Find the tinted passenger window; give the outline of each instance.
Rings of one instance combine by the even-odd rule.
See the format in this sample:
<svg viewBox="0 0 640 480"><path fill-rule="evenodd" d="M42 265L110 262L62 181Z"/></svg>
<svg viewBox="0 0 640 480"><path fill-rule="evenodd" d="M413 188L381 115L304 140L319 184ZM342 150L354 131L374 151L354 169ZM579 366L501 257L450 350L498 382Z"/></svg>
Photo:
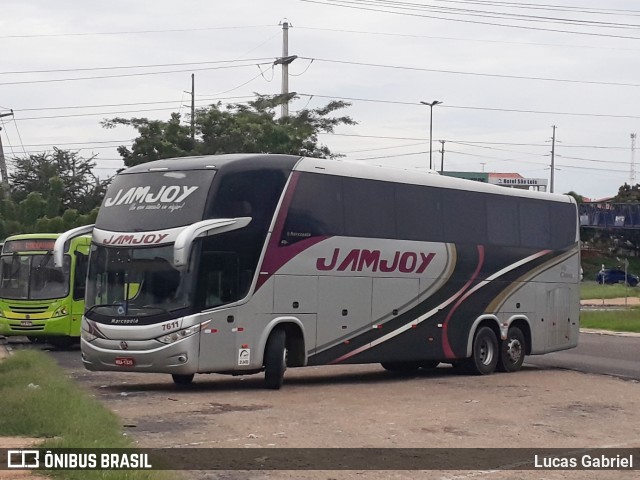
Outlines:
<svg viewBox="0 0 640 480"><path fill-rule="evenodd" d="M568 246L572 244L576 241L576 232L577 216L576 207L572 204L560 204L554 206L553 213L551 216L551 231L554 241L554 248L560 248Z"/></svg>
<svg viewBox="0 0 640 480"><path fill-rule="evenodd" d="M520 227L521 245L525 247L546 248L551 248L551 234L550 229L549 206L545 203L534 201L529 201L523 200L520 204L520 216L519 214Z"/></svg>
<svg viewBox="0 0 640 480"><path fill-rule="evenodd" d="M489 196L487 199L487 232L489 244L504 246L515 246L519 245L518 208L518 204L515 198Z"/></svg>
<svg viewBox="0 0 640 480"><path fill-rule="evenodd" d="M342 192L342 178L328 175L302 173L298 180L292 201L290 206L280 242L281 246L288 245L304 239L316 236L332 235L339 236L344 234L344 222Z"/></svg>
<svg viewBox="0 0 640 480"><path fill-rule="evenodd" d="M249 228L266 231L271 222L278 201L283 190L286 179L282 172L264 170L266 171L253 171L226 175L221 179L214 196L214 202L209 213L209 218L225 218L248 217L252 218Z"/></svg>
<svg viewBox="0 0 640 480"><path fill-rule="evenodd" d="M442 226L442 197L439 189L413 185L406 185L398 184L396 188L395 198L396 202L396 219L397 235L399 239L421 241L431 241L438 242L443 241L444 236Z"/></svg>
<svg viewBox="0 0 640 480"><path fill-rule="evenodd" d="M483 194L475 192L470 192L459 190L446 190L443 192L444 220L445 237L447 242L481 244L486 243L486 200Z"/></svg>
<svg viewBox="0 0 640 480"><path fill-rule="evenodd" d="M345 235L355 237L387 238L391 239L396 238L394 207L394 184L386 182L349 178L344 178L343 183L345 222Z"/></svg>

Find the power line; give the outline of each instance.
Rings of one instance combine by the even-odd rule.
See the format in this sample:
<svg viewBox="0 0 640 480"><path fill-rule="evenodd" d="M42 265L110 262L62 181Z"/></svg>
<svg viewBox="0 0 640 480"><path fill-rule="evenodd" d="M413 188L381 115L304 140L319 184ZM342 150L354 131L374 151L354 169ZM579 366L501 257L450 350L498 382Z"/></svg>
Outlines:
<svg viewBox="0 0 640 480"><path fill-rule="evenodd" d="M349 5L344 3L334 3L339 0L334 0L333 2L316 0L297 0L302 2L318 4L328 6L335 6L345 8L391 14L405 16L434 19L455 22L484 25L520 29L572 34L579 35L614 38L640 40L640 37L590 32L584 32L568 30L520 25L516 25L475 20L469 20L431 15L418 14L413 12L409 13L398 11L394 11L384 10L377 8Z"/></svg>
<svg viewBox="0 0 640 480"><path fill-rule="evenodd" d="M591 117L616 118L625 118L640 119L640 116L636 115L597 114L596 113L570 112L546 111L522 109L514 109L490 107L467 106L443 104L437 108L464 109L501 112L520 113L570 116ZM310 96L320 98L325 98L338 99L348 101L355 101L379 103L403 105L420 106L420 102L408 101L398 101L378 99L374 99L351 97L333 96L304 93L296 93L300 96Z"/></svg>
<svg viewBox="0 0 640 480"><path fill-rule="evenodd" d="M71 81L91 80L142 76L155 75L201 71L219 70L224 69L250 67L262 65L271 65L273 62L260 62L260 63L241 65L231 65L214 67L198 68L182 70L174 70L154 72L144 72L124 74L83 77L64 78L60 79L34 80L7 82L0 82L0 85L38 84L43 83L47 83Z"/></svg>
<svg viewBox="0 0 640 480"><path fill-rule="evenodd" d="M433 0L437 2L448 3L455 3L498 6L517 9L540 10L563 11L578 13L588 13L604 15L629 16L640 16L640 11L636 10L621 9L601 8L576 6L545 4L511 2L505 1L469 0Z"/></svg>
<svg viewBox="0 0 640 480"><path fill-rule="evenodd" d="M66 33L44 34L24 34L2 35L0 38L28 38L51 37L91 36L110 35L120 35L160 33L185 32L191 32L217 30L240 29L265 28L266 27L273 28L275 25L263 25L234 26L214 27L189 28L177 29L167 29L149 30L127 31L103 32L86 32Z"/></svg>
<svg viewBox="0 0 640 480"><path fill-rule="evenodd" d="M497 78L544 81L553 82L597 85L614 86L619 86L640 87L640 84L635 83L613 82L594 81L547 77L540 77L500 74L473 72L415 67L396 65L378 64L374 63L350 61L299 56L300 59L314 60L318 62L333 63L338 64L379 68L439 73ZM303 2L309 0L299 0Z"/></svg>
<svg viewBox="0 0 640 480"><path fill-rule="evenodd" d="M196 65L204 65L225 63L246 62L264 62L272 59L265 57L261 57L263 58L224 60L192 62L175 63L155 64L146 64L119 66L92 67L82 68L72 68L58 69L38 70L16 71L8 71L0 72L0 75L13 74L55 73L70 72L95 71L127 69L154 68Z"/></svg>
<svg viewBox="0 0 640 480"><path fill-rule="evenodd" d="M615 22L610 22L536 15L517 13L511 13L507 11L496 11L444 6L429 5L385 0L333 0L344 4L359 5L390 8L397 10L434 12L449 15L481 17L484 18L494 18L518 21L564 24L595 27L616 28L635 28L640 27L640 25ZM441 3L470 4L488 6L497 6L486 3L456 2L439 2ZM594 12L589 12L581 11L582 14Z"/></svg>
<svg viewBox="0 0 640 480"><path fill-rule="evenodd" d="M324 31L342 33L348 33L378 36L403 37L408 38L420 38L436 40L444 40L480 43L508 44L530 46L547 46L567 48L599 49L612 50L621 50L638 51L638 48L610 47L599 45L573 45L565 43L553 43L531 42L500 40L491 40L475 38L467 38L439 36L397 33L391 32L369 31L361 30L308 27L297 25L296 29Z"/></svg>

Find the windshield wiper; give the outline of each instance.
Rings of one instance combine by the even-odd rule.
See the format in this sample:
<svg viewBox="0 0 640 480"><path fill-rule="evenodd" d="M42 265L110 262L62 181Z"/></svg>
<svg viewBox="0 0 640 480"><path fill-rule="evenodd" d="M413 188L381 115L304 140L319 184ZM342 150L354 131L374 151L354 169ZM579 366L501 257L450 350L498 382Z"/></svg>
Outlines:
<svg viewBox="0 0 640 480"><path fill-rule="evenodd" d="M137 316L129 312L133 311L158 311L161 313L169 313L169 311L162 307L158 306L148 306L150 305L132 307L131 304L128 304L128 308L123 300L123 303L101 304L94 305L87 310L86 310L85 314L93 312L99 308L111 308L116 309L117 316L118 315L126 317L131 316ZM122 308L122 312L118 312L117 308Z"/></svg>
<svg viewBox="0 0 640 480"><path fill-rule="evenodd" d="M39 268L37 269L44 267L48 262L52 255L52 253L51 251L47 251L44 255L43 257L36 268Z"/></svg>

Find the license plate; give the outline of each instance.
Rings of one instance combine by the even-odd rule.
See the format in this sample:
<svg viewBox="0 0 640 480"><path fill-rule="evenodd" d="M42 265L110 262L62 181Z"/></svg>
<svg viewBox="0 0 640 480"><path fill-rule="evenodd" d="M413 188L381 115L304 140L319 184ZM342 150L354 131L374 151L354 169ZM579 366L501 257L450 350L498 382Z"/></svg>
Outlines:
<svg viewBox="0 0 640 480"><path fill-rule="evenodd" d="M20 326L23 327L29 327L33 326L33 324L31 320L21 320L20 322Z"/></svg>
<svg viewBox="0 0 640 480"><path fill-rule="evenodd" d="M116 357L115 360L115 365L118 366L130 367L135 365L135 363L134 358L128 357Z"/></svg>

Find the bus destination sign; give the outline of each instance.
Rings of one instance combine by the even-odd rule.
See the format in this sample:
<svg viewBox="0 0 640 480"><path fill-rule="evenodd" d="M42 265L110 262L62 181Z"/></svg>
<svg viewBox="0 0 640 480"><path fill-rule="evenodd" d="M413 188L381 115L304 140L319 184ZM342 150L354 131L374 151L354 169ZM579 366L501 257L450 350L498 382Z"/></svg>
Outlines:
<svg viewBox="0 0 640 480"><path fill-rule="evenodd" d="M24 239L20 240L11 240L4 243L3 248L3 253L10 253L26 251L49 251L53 250L55 239Z"/></svg>

